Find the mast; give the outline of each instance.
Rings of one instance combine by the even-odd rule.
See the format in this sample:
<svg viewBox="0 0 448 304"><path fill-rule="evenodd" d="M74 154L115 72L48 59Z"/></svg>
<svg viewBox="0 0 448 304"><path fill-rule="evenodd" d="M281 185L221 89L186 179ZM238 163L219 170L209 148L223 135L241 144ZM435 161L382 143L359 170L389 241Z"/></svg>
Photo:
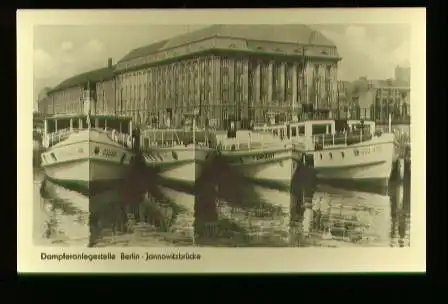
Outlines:
<svg viewBox="0 0 448 304"><path fill-rule="evenodd" d="M336 85L337 89L337 119L340 119L340 100L339 89L339 85L337 81Z"/></svg>

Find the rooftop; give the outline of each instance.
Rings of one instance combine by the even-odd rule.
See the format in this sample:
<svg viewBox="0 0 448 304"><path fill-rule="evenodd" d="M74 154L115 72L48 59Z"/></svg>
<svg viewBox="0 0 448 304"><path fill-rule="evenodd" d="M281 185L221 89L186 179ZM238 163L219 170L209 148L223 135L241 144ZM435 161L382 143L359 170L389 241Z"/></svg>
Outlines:
<svg viewBox="0 0 448 304"><path fill-rule="evenodd" d="M63 81L58 85L49 91L49 93L58 91L66 89L73 87L80 86L88 82L96 82L105 80L112 79L114 75L114 66L110 66L112 67L108 67L97 69L74 76Z"/></svg>
<svg viewBox="0 0 448 304"><path fill-rule="evenodd" d="M265 41L283 43L291 43L303 45L314 45L335 47L335 44L319 32L314 30L309 26L301 24L286 24L266 25L262 24L258 25L249 24L245 25L227 24L229 25L214 25L174 37L173 38L160 41L135 49L130 52L117 62L121 62L145 56L165 50L208 38L215 37L227 37L238 38L253 41Z"/></svg>

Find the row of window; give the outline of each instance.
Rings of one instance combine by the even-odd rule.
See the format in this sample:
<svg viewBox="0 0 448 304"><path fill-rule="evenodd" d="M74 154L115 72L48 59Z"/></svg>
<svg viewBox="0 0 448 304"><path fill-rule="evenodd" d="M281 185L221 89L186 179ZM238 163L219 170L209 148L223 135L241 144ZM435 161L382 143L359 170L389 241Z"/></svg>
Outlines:
<svg viewBox="0 0 448 304"><path fill-rule="evenodd" d="M381 152L381 147L379 146L373 146L375 147L363 148L361 152L360 151L359 149L354 149L353 151L353 155L357 157L357 156L362 155L367 155L371 153ZM333 152L335 153L331 152L325 153L331 161L333 158L333 156L337 156L339 154L343 160L345 157L345 152L341 151L342 152ZM319 157L322 161L324 155L322 154L324 153L319 153Z"/></svg>

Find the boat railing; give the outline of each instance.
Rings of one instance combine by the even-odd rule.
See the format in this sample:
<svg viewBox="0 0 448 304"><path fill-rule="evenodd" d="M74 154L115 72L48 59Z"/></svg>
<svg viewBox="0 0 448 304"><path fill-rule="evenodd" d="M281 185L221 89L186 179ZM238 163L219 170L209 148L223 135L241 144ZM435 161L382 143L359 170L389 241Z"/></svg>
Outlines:
<svg viewBox="0 0 448 304"><path fill-rule="evenodd" d="M127 148L128 148L132 147L133 141L132 136L129 134L120 132L115 129L107 127L107 128L102 129L106 132L106 135L113 141Z"/></svg>
<svg viewBox="0 0 448 304"><path fill-rule="evenodd" d="M184 146L188 146L194 142L198 145L207 147L210 146L210 141L209 136L211 133L207 130L198 130L194 133L192 130L184 129L147 129L141 131L140 141L143 149L148 149L156 147L160 148L164 148L183 145Z"/></svg>
<svg viewBox="0 0 448 304"><path fill-rule="evenodd" d="M346 132L348 131L338 133L313 135L313 140L312 142L316 150L326 149L326 147L343 146L348 146L354 144L360 143L371 140L373 136L371 133L364 134L362 130L355 132Z"/></svg>
<svg viewBox="0 0 448 304"><path fill-rule="evenodd" d="M47 148L51 147L64 140L68 138L70 134L72 134L74 129L66 128L65 129L61 129L55 132L45 134L43 140L43 146Z"/></svg>
<svg viewBox="0 0 448 304"><path fill-rule="evenodd" d="M280 146L284 146L286 142L275 137L274 137L269 133L264 134L255 132L253 133L247 134L247 138L246 136L242 138L238 136L231 138L218 139L218 144L217 146L220 151L249 151L253 150L274 148ZM270 136L264 136L268 134Z"/></svg>
<svg viewBox="0 0 448 304"><path fill-rule="evenodd" d="M145 146L153 146L168 147L178 145L182 143L179 137L178 132L182 131L179 129L147 129L142 131L141 132L141 143L144 143Z"/></svg>

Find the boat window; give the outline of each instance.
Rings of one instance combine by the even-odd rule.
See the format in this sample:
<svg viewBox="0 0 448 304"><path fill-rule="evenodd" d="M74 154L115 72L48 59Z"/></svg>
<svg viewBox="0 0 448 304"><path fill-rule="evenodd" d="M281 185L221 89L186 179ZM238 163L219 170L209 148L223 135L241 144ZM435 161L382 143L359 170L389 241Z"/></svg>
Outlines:
<svg viewBox="0 0 448 304"><path fill-rule="evenodd" d="M291 136L293 137L297 136L297 127L291 127Z"/></svg>
<svg viewBox="0 0 448 304"><path fill-rule="evenodd" d="M320 159L324 158L323 157L321 152L320 155Z"/></svg>
<svg viewBox="0 0 448 304"><path fill-rule="evenodd" d="M57 161L57 159L54 153L52 153L50 154L53 160L56 161Z"/></svg>
<svg viewBox="0 0 448 304"><path fill-rule="evenodd" d="M298 134L300 135L304 135L305 133L305 128L306 127L302 126L298 128Z"/></svg>
<svg viewBox="0 0 448 304"><path fill-rule="evenodd" d="M354 155L357 156L359 155L359 150L357 149L354 150Z"/></svg>
<svg viewBox="0 0 448 304"><path fill-rule="evenodd" d="M329 154L330 159L334 158L333 157L331 151Z"/></svg>
<svg viewBox="0 0 448 304"><path fill-rule="evenodd" d="M77 119L73 119L72 125L74 129L78 129L79 127L79 120Z"/></svg>
<svg viewBox="0 0 448 304"><path fill-rule="evenodd" d="M364 131L362 132L366 134L371 132L371 126L369 125L364 125L362 130Z"/></svg>
<svg viewBox="0 0 448 304"><path fill-rule="evenodd" d="M312 128L312 134L314 135L321 134L325 134L327 129L327 126L325 125L313 125Z"/></svg>
<svg viewBox="0 0 448 304"><path fill-rule="evenodd" d="M341 152L342 159L343 157L344 159L345 154L344 156L344 152Z"/></svg>

